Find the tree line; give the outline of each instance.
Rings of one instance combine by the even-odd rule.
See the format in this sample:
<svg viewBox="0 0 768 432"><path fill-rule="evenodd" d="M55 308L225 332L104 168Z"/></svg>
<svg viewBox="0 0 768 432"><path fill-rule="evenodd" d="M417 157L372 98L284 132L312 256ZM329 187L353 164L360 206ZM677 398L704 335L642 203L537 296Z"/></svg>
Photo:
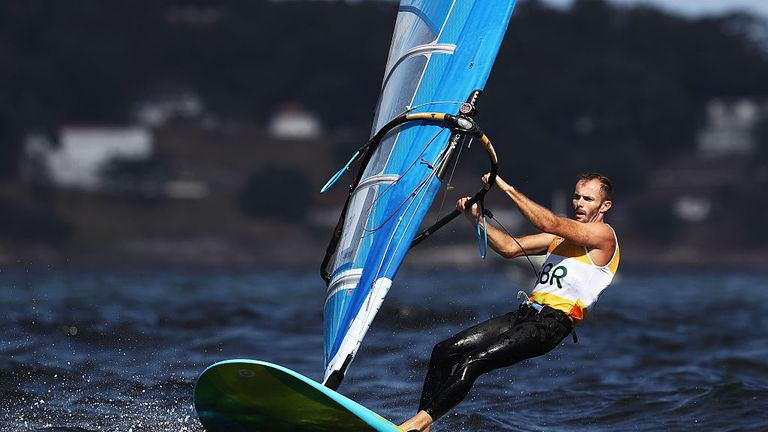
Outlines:
<svg viewBox="0 0 768 432"><path fill-rule="evenodd" d="M326 124L366 131L371 121L397 10L396 2L345 2L220 0L154 1L84 0L73 2L0 2L0 176L15 177L22 138L28 130L52 130L62 123L125 122L135 101L157 88L177 87L193 89L201 96L208 110L225 117L264 119L283 101L298 101L320 115ZM554 9L537 0L518 3L481 104L480 123L500 144L505 169L534 185L560 179L570 181L574 173L586 167L609 172L629 190L643 186L648 167L667 155L689 151L704 120L704 104L712 98L765 97L768 93L768 54L748 31L761 23L755 18L740 14L691 20L647 7L620 8L601 0L577 0L569 10Z"/></svg>

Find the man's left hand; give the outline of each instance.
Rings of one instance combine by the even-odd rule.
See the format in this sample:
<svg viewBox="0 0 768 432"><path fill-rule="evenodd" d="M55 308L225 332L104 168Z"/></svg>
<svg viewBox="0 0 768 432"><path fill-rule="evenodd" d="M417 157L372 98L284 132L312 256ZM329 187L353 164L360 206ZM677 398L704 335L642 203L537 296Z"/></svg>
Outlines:
<svg viewBox="0 0 768 432"><path fill-rule="evenodd" d="M495 184L499 189L503 191L511 186L498 175L495 178ZM483 184L486 189L490 189L491 185L489 184L490 174L491 173L487 173L482 176L482 180Z"/></svg>

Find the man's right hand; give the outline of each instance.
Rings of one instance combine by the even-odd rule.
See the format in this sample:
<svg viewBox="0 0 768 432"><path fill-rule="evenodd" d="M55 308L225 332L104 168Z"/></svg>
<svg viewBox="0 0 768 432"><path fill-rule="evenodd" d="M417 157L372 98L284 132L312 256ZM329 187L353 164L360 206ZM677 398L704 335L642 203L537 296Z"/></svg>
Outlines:
<svg viewBox="0 0 768 432"><path fill-rule="evenodd" d="M471 209L466 208L466 204L472 197L463 197L458 200L456 204L456 209L461 212L473 223L475 223L477 219L479 211L478 206L476 203L472 205Z"/></svg>

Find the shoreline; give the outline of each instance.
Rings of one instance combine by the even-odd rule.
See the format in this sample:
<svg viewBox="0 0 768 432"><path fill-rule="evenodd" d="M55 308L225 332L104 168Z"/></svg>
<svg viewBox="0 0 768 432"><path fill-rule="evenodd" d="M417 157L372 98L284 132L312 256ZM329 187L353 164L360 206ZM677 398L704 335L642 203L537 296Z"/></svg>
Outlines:
<svg viewBox="0 0 768 432"><path fill-rule="evenodd" d="M283 247L270 250L240 249L225 244L217 244L214 251L191 248L177 252L169 252L176 248L182 249L190 244L179 245L175 242L167 241L162 248L150 248L127 251L123 248L85 251L67 248L55 248L40 246L17 247L11 252L8 247L0 248L0 271L21 269L68 268L80 269L129 270L243 271L260 270L271 271L318 270L325 249L315 244L305 244L302 248ZM768 260L768 252L758 251L728 251L713 255L707 255L697 250L683 247L660 249L623 246L622 251L621 272L647 271L670 272L676 271L751 272L767 271L765 264ZM406 257L401 269L409 271L437 271L448 270L463 271L502 270L519 267L525 272L531 271L529 264L524 258L508 261L490 252L484 261L479 258L476 245L472 243L438 244L427 248L413 250Z"/></svg>

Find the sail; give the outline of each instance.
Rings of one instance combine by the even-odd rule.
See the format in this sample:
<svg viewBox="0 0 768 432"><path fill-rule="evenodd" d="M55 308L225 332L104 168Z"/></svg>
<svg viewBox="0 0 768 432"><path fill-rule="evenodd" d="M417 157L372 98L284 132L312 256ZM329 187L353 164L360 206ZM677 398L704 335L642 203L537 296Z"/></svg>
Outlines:
<svg viewBox="0 0 768 432"><path fill-rule="evenodd" d="M339 384L380 306L442 182L437 172L447 163L452 132L444 125L427 121L417 121L403 124L382 137L368 158L346 204L340 229L328 264L328 286L324 312L324 383L334 389ZM371 134L375 136L388 124L407 110L412 113L434 112L450 114L458 113L460 104L485 85L508 24L516 0L401 0Z"/></svg>

